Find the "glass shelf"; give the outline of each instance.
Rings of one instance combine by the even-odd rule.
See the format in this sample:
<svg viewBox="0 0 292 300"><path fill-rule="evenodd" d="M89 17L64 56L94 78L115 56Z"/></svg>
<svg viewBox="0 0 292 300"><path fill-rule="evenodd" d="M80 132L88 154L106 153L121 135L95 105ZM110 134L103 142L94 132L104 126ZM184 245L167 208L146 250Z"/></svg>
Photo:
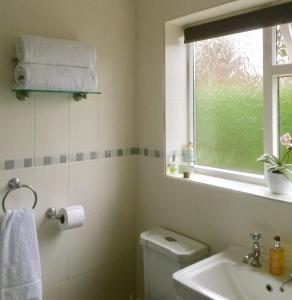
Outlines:
<svg viewBox="0 0 292 300"><path fill-rule="evenodd" d="M31 93L61 93L72 94L75 101L79 101L82 99L86 99L88 93L89 94L100 94L102 93L98 91L94 92L74 91L53 90L43 90L25 89L12 89L12 91L16 93L16 98L21 101L23 101L28 97L29 97Z"/></svg>

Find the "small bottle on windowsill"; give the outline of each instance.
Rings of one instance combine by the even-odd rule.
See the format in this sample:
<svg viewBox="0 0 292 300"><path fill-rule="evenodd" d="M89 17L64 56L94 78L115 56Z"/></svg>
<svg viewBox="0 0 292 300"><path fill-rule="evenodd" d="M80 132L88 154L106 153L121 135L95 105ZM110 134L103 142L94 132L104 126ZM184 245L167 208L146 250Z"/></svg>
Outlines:
<svg viewBox="0 0 292 300"><path fill-rule="evenodd" d="M169 162L168 165L169 172L171 175L175 175L178 174L178 168L177 157L176 153L172 153L170 156Z"/></svg>

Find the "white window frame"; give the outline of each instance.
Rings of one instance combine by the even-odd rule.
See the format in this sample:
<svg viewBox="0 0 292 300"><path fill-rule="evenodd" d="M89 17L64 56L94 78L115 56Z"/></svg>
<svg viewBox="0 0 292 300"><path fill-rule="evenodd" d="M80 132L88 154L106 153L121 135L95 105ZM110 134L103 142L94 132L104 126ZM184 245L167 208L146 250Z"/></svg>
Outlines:
<svg viewBox="0 0 292 300"><path fill-rule="evenodd" d="M264 153L271 153L277 156L279 155L279 151L278 104L278 78L284 76L292 76L292 64L276 65L276 27L269 27L267 28L263 28L263 119L264 135L263 133ZM199 165L195 164L195 172L201 174L244 182L262 185L265 185L266 170L263 175L258 175L254 174L209 167ZM188 90L189 112L189 129L188 136L190 141L196 142L195 133L195 127L194 82L194 65L193 60L194 58L193 43L188 45Z"/></svg>

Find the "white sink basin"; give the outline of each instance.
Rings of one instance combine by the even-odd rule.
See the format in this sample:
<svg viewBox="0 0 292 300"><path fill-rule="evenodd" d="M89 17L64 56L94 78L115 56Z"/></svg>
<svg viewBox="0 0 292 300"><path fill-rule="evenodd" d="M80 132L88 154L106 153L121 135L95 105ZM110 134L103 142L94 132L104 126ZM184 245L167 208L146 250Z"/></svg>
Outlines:
<svg viewBox="0 0 292 300"><path fill-rule="evenodd" d="M222 300L292 300L292 283L285 286L283 293L279 289L283 281L287 278L288 274L281 277L275 277L269 274L267 270L267 259L263 255L261 261L263 267L257 268L241 263L241 258L249 252L239 248L232 247L227 250L188 267L173 274L174 283L177 299L190 300L203 300L207 299Z"/></svg>

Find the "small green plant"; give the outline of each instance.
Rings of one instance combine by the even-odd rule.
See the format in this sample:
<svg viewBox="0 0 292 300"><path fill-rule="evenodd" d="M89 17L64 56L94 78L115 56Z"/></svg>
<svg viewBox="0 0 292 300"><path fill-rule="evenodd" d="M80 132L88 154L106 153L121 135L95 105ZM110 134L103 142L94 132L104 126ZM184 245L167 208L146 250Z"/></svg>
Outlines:
<svg viewBox="0 0 292 300"><path fill-rule="evenodd" d="M281 135L280 141L282 145L286 147L287 151L286 152L283 156L282 158L277 158L276 156L267 153L260 156L257 160L257 161L265 163L268 165L268 171L271 171L272 173L281 174L287 178L288 180L292 182L292 164L289 164L290 153L292 149L292 139L291 134L287 133L282 136Z"/></svg>

